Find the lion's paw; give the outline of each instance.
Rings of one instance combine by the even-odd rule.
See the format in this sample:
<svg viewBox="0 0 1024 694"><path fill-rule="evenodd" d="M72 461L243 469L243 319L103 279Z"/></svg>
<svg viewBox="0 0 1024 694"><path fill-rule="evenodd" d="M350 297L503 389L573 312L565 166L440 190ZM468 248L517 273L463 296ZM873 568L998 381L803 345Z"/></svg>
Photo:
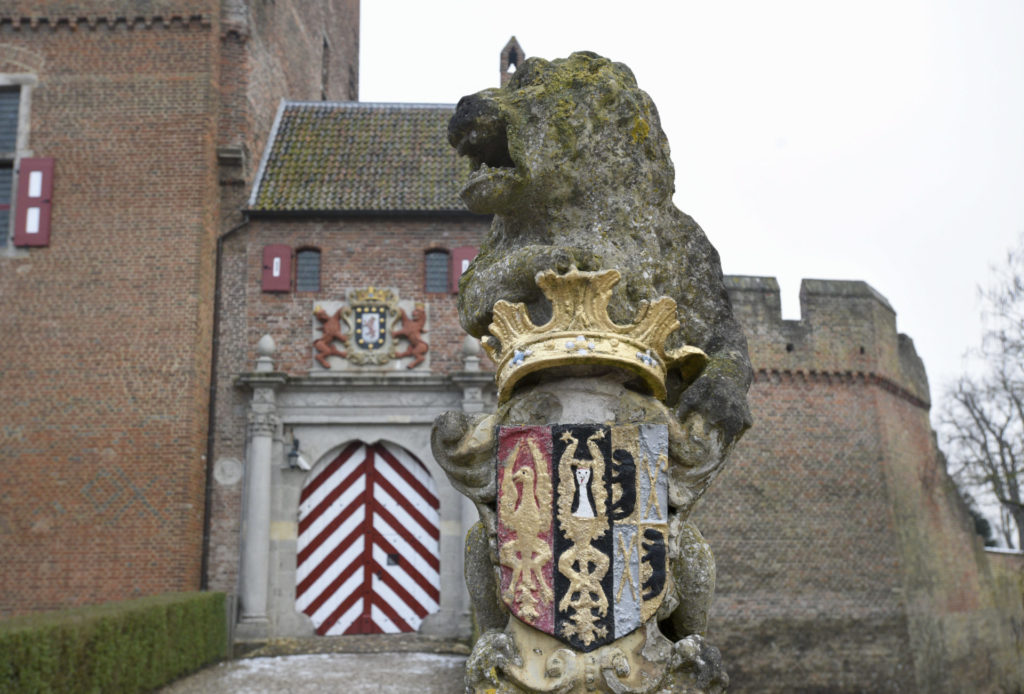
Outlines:
<svg viewBox="0 0 1024 694"><path fill-rule="evenodd" d="M723 694L728 689L729 679L722 667L721 655L717 648L709 644L699 635L691 635L673 644L669 668L672 682L677 688L668 691L682 691L694 694Z"/></svg>
<svg viewBox="0 0 1024 694"><path fill-rule="evenodd" d="M465 681L467 694L488 691L508 691L502 688L503 683L499 673L509 665L522 666L522 660L517 651L512 637L502 631L492 630L487 632L479 638L467 660Z"/></svg>

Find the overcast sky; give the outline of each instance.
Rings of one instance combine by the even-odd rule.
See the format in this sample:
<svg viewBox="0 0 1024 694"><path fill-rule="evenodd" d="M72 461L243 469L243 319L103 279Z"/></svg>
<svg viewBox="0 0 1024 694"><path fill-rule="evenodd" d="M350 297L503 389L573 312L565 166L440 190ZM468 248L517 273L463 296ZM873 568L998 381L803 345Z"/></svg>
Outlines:
<svg viewBox="0 0 1024 694"><path fill-rule="evenodd" d="M962 352L979 342L977 287L1024 230L1024 1L1008 0L843 2L774 0L678 2L363 0L361 7L360 100L453 103L463 95L497 84L499 51L514 34L527 54L552 59L587 49L627 64L658 106L677 172L675 203L699 222L720 252L725 273L776 277L781 285L784 318L799 318L798 288L801 278L863 279L888 298L897 313L897 328L912 338L927 367L936 405L943 389L960 372Z"/></svg>

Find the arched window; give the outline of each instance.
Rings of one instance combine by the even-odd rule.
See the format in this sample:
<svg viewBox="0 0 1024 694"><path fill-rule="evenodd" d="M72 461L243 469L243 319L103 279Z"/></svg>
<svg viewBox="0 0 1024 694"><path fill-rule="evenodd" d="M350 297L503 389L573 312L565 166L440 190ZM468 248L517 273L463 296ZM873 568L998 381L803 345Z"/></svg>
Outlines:
<svg viewBox="0 0 1024 694"><path fill-rule="evenodd" d="M425 291L429 293L446 293L450 291L449 284L450 255L448 251L443 249L435 249L425 252Z"/></svg>
<svg viewBox="0 0 1024 694"><path fill-rule="evenodd" d="M296 256L296 272L295 291L302 292L318 292L320 288L320 260L321 253L318 249L310 248L305 248L297 251Z"/></svg>

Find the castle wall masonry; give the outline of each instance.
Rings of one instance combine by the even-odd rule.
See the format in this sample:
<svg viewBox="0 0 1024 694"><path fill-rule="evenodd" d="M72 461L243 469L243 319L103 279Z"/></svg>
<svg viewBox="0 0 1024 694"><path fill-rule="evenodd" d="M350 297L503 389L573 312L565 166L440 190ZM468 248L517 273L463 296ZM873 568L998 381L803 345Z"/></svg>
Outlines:
<svg viewBox="0 0 1024 694"><path fill-rule="evenodd" d="M794 372L819 375L870 377L898 389L904 396L918 401L926 409L930 403L929 387L923 364L917 355L910 338L896 332L895 312L884 297L863 281L803 280L800 288L801 320L782 320L779 284L771 277L728 276L726 280L736 317L745 328L752 362L756 370L766 372Z"/></svg>
<svg viewBox="0 0 1024 694"><path fill-rule="evenodd" d="M921 692L999 691L1024 681L1020 576L1024 563L1019 556L990 557L983 549L937 451L928 416L930 400L926 374L909 338L896 332L895 313L883 296L863 282L803 280L800 321L782 320L778 284L773 278L726 277L735 312L747 335L755 379L749 397L756 424L738 445L731 464L695 516L718 559L718 587L708 636L728 654L734 691Z"/></svg>
<svg viewBox="0 0 1024 694"><path fill-rule="evenodd" d="M100 0L76 4L61 0L11 0L0 3L0 90L20 89L16 152L0 152L0 179L15 192L22 158L53 160L52 216L47 246L14 247L3 197L0 256L0 396L0 557L0 617L200 587L203 582L204 540L217 236L241 222L241 209L280 98L357 98L359 0L248 2L242 0Z"/></svg>

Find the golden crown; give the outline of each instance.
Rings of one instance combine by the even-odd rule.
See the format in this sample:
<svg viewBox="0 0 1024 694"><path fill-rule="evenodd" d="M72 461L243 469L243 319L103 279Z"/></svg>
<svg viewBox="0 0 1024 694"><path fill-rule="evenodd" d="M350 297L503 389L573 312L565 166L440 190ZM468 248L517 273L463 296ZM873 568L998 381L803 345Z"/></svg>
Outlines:
<svg viewBox="0 0 1024 694"><path fill-rule="evenodd" d="M379 303L387 305L392 308L397 305L397 298L391 290L381 288L370 287L362 289L351 290L349 296L349 303L354 304Z"/></svg>
<svg viewBox="0 0 1024 694"><path fill-rule="evenodd" d="M639 307L636 322L629 325L615 324L606 313L613 289L622 277L618 271L581 272L573 266L568 273L560 275L550 269L537 274L536 282L552 305L552 317L544 326L533 325L524 303L512 304L501 299L493 306L493 320L482 342L487 355L496 363L499 401L507 400L515 384L529 374L548 368L573 365L607 365L626 369L640 376L658 399L666 398L665 378L670 370L679 368L687 382L696 377L707 362L707 355L697 347L686 346L670 351L665 351L665 340L681 325L676 317L676 301L664 295L652 303L642 302Z"/></svg>

